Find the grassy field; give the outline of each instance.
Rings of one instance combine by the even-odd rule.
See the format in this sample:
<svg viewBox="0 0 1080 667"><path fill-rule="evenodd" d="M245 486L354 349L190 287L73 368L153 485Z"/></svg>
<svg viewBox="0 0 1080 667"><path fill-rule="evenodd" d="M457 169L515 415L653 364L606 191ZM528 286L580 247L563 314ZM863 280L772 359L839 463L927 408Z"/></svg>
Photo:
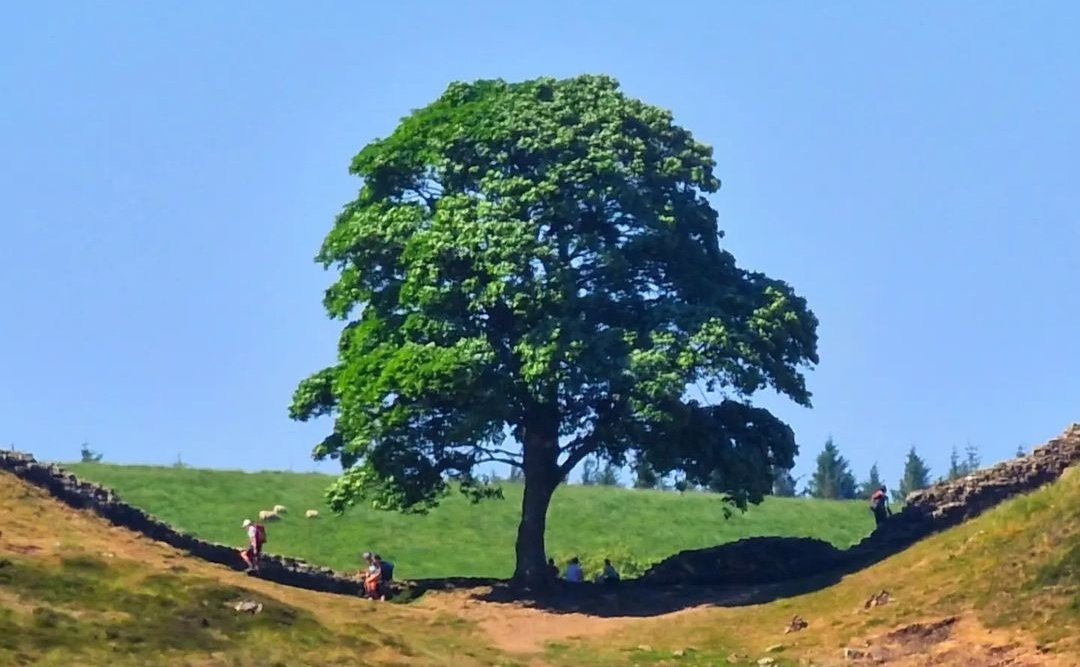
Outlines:
<svg viewBox="0 0 1080 667"><path fill-rule="evenodd" d="M322 475L275 472L252 473L163 467L120 466L103 464L70 464L68 468L83 478L113 487L125 501L148 511L180 529L219 543L243 543L242 519L281 503L291 510L285 520L268 525L268 550L340 569L356 568L360 551L373 550L394 561L401 578L453 576L508 577L513 569L513 546L521 500L521 486L505 484L505 498L475 506L455 493L428 516L404 515L357 507L341 517L328 514L322 496L330 478ZM564 486L556 492L549 515L548 548L560 561L574 554L593 561L609 555L628 574L680 550L711 546L745 537L769 535L818 537L844 548L871 532L873 520L865 503L772 498L744 513L724 518L723 504L716 495L573 486ZM302 518L306 509L319 509L323 516L315 521Z"/></svg>
<svg viewBox="0 0 1080 667"><path fill-rule="evenodd" d="M384 604L278 586L196 560L109 524L89 513L73 511L8 474L0 474L0 665L159 665L218 666L349 665L479 667L548 667L756 665L767 654L780 667L808 664L853 664L840 659L843 647L863 647L891 630L917 641L914 652L887 663L894 666L1019 664L1042 667L1075 667L1080 653L1080 469L1074 469L1055 485L1010 502L974 521L926 540L896 556L819 591L746 608L703 607L642 619L549 613L523 606L470 601L467 592L431 594L410 605ZM960 618L944 641L910 630L913 624L955 615ZM893 595L888 606L863 611L865 597L884 589ZM237 614L228 604L248 599L265 605L259 615ZM795 613L809 621L809 628L789 636L782 631ZM523 635L536 638L538 649L525 653L511 649Z"/></svg>

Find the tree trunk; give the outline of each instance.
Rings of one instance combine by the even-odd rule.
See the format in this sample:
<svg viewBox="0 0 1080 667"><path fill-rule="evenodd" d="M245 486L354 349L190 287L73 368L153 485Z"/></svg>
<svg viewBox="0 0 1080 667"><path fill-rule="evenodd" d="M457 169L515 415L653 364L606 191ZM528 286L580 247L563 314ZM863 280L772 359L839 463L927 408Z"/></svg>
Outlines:
<svg viewBox="0 0 1080 667"><path fill-rule="evenodd" d="M560 481L557 463L557 442L553 440L549 443L526 443L524 449L524 488L521 517L519 525L516 546L516 565L513 580L515 584L533 588L541 588L550 583L545 544L546 516L553 493Z"/></svg>

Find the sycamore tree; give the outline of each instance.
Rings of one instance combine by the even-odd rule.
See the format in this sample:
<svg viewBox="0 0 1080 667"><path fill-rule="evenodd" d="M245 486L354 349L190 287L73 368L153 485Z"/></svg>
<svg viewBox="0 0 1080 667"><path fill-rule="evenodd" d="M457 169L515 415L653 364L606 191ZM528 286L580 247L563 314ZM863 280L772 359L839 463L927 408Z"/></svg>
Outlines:
<svg viewBox="0 0 1080 667"><path fill-rule="evenodd" d="M338 273L323 301L330 316L344 322L335 363L299 383L289 414L297 420L329 416L334 425L313 456L339 460L344 471L326 494L336 512L362 500L383 509L424 511L455 487L477 499L498 494L472 475L476 465L493 461L522 469L524 490L516 548L515 581L530 584L545 580L545 519L552 494L575 466L591 455L611 462L644 461L660 476L677 471L689 485L719 481L729 503L758 502L771 489L775 467L791 468L797 447L790 428L748 398L767 387L809 407L803 371L817 362L816 317L786 283L739 267L720 242L716 213L705 196L719 188L711 149L674 122L670 113L624 95L611 77L585 76L564 80L455 82L436 101L404 118L393 133L366 146L354 158L350 171L363 180L358 196L343 208L316 259ZM713 405L688 398L693 385L720 398Z"/></svg>

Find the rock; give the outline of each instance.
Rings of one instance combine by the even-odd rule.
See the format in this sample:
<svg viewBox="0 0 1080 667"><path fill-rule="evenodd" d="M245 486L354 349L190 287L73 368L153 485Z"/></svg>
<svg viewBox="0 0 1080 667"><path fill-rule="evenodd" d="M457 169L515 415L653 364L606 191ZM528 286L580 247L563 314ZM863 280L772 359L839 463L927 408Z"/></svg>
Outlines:
<svg viewBox="0 0 1080 667"><path fill-rule="evenodd" d="M783 651L786 647L782 644L776 644L768 647L764 650L768 653L774 653Z"/></svg>
<svg viewBox="0 0 1080 667"><path fill-rule="evenodd" d="M686 655L686 651L683 649L677 649L673 651L672 655L675 657L683 657Z"/></svg>
<svg viewBox="0 0 1080 667"><path fill-rule="evenodd" d="M843 659L850 661L862 659L867 656L866 652L858 649L848 648L843 649Z"/></svg>
<svg viewBox="0 0 1080 667"><path fill-rule="evenodd" d="M646 652L650 652L654 649L649 645L643 644L637 646L637 650L640 651Z"/></svg>
<svg viewBox="0 0 1080 667"><path fill-rule="evenodd" d="M230 605L235 611L240 613L259 614L263 609L263 604L248 600L239 601Z"/></svg>
<svg viewBox="0 0 1080 667"><path fill-rule="evenodd" d="M757 660L756 664L760 667L768 667L776 664L776 660L771 657L764 657Z"/></svg>

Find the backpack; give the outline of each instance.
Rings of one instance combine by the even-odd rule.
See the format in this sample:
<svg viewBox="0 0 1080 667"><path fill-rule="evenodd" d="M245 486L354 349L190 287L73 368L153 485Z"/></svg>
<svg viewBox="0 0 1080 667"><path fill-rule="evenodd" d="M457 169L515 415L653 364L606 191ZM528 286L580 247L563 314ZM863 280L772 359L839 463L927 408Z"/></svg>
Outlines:
<svg viewBox="0 0 1080 667"><path fill-rule="evenodd" d="M393 579L394 564L388 561L383 561L381 570L380 574L383 581L392 581Z"/></svg>
<svg viewBox="0 0 1080 667"><path fill-rule="evenodd" d="M266 531L264 526L260 524L255 524L255 540L256 544L260 547L268 541L267 538Z"/></svg>

